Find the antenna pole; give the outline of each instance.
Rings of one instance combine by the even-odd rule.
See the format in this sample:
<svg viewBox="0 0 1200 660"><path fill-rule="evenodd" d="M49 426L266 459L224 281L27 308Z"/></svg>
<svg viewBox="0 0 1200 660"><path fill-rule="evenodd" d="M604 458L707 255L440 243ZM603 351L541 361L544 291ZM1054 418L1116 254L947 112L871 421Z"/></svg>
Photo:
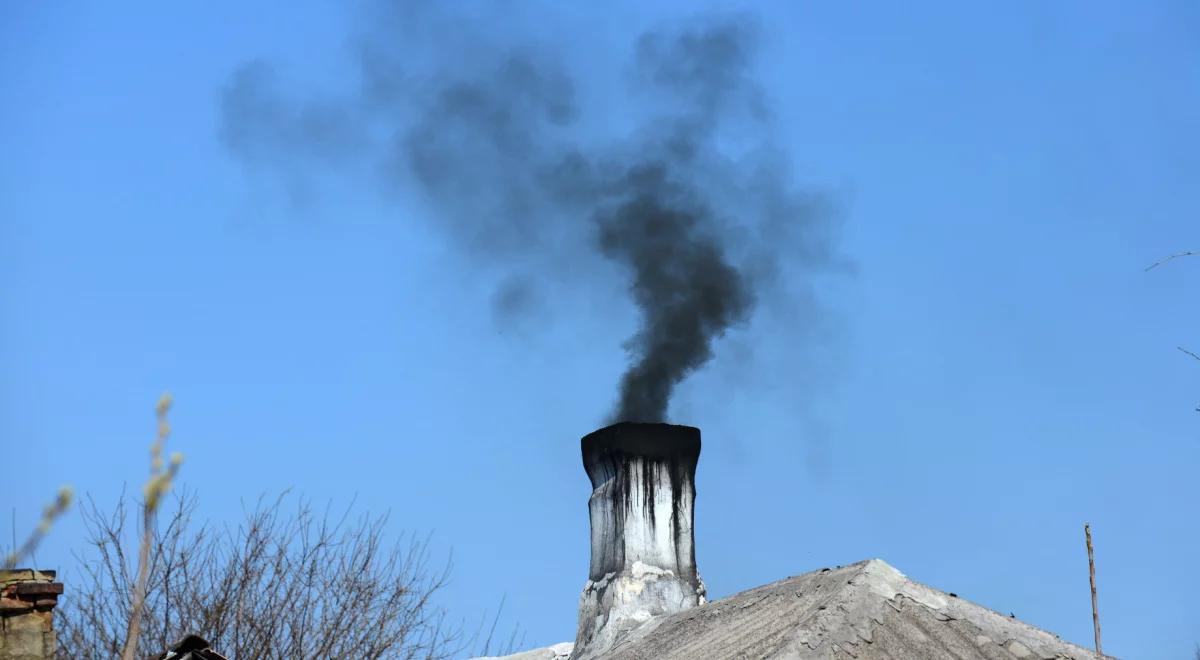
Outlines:
<svg viewBox="0 0 1200 660"><path fill-rule="evenodd" d="M1092 615L1094 626L1094 632L1096 652L1098 658L1104 658L1101 648L1101 633L1098 612L1094 552L1090 523L1085 523L1084 527L1089 565L1089 573L1091 592Z"/></svg>

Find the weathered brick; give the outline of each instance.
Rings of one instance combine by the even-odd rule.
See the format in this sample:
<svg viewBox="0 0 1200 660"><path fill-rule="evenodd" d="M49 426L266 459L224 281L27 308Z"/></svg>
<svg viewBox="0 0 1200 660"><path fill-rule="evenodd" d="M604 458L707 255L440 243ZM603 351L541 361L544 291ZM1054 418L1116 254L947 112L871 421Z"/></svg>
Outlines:
<svg viewBox="0 0 1200 660"><path fill-rule="evenodd" d="M55 595L62 594L65 586L61 583L45 582L23 582L15 585L15 593L21 596L36 596Z"/></svg>
<svg viewBox="0 0 1200 660"><path fill-rule="evenodd" d="M0 597L0 616L6 616L26 612L32 609L33 605L27 601L12 598Z"/></svg>
<svg viewBox="0 0 1200 660"><path fill-rule="evenodd" d="M31 569L11 569L7 570L0 570L0 584L18 581L31 580L35 579L35 572Z"/></svg>

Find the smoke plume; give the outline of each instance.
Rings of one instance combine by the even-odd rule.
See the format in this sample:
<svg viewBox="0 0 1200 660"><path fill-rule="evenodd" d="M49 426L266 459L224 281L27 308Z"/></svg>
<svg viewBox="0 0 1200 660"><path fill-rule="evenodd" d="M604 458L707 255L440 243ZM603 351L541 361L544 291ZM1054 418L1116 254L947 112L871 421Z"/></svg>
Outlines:
<svg viewBox="0 0 1200 660"><path fill-rule="evenodd" d="M453 18L397 10L355 41L359 83L353 92L334 98L283 94L270 66L255 62L237 71L222 94L222 139L246 163L278 167L367 168L384 192L417 188L439 221L467 249L551 271L575 259L599 256L617 263L628 277L628 291L640 314L640 327L626 343L631 362L621 381L612 421L665 421L674 386L713 358L714 343L732 328L749 321L781 257L807 274L828 264L831 220L790 184L785 162L772 147L772 118L765 94L751 75L758 27L745 17L711 19L677 29L654 30L636 39L624 63L620 111L636 125L619 135L601 137L585 125L592 108L581 105L589 80L571 72L570 60L550 44L515 37L508 42ZM519 309L528 295L517 272L501 289L496 308ZM417 34L438 35L422 42Z"/></svg>

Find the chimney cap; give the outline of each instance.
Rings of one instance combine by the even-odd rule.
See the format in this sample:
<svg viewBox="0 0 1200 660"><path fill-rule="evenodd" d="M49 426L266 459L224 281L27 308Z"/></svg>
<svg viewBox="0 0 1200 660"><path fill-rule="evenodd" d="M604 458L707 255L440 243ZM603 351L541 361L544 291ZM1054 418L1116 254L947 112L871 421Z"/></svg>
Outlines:
<svg viewBox="0 0 1200 660"><path fill-rule="evenodd" d="M592 432L581 439L581 445L583 464L594 488L611 476L618 466L631 459L642 459L690 466L693 471L698 460L701 447L701 430L695 427L662 423L619 422Z"/></svg>
<svg viewBox="0 0 1200 660"><path fill-rule="evenodd" d="M699 427L663 423L619 422L589 433L581 439L581 446L585 459L592 453L614 454L618 453L653 458L698 458L701 444Z"/></svg>

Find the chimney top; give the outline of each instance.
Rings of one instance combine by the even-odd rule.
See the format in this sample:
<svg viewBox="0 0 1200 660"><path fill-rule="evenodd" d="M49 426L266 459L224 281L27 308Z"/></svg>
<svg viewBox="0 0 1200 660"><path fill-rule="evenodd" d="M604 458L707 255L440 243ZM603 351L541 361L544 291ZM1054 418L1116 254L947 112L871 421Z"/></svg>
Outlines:
<svg viewBox="0 0 1200 660"><path fill-rule="evenodd" d="M698 459L701 448L700 429L689 426L659 423L619 422L592 432L581 439L581 450L584 466L594 489L612 477L618 463L634 457L656 461L681 461L694 467Z"/></svg>
<svg viewBox="0 0 1200 660"><path fill-rule="evenodd" d="M56 636L53 624L53 610L57 603L57 598L64 592L63 584L55 581L56 571L20 568L0 570L0 659L53 659L56 653Z"/></svg>

